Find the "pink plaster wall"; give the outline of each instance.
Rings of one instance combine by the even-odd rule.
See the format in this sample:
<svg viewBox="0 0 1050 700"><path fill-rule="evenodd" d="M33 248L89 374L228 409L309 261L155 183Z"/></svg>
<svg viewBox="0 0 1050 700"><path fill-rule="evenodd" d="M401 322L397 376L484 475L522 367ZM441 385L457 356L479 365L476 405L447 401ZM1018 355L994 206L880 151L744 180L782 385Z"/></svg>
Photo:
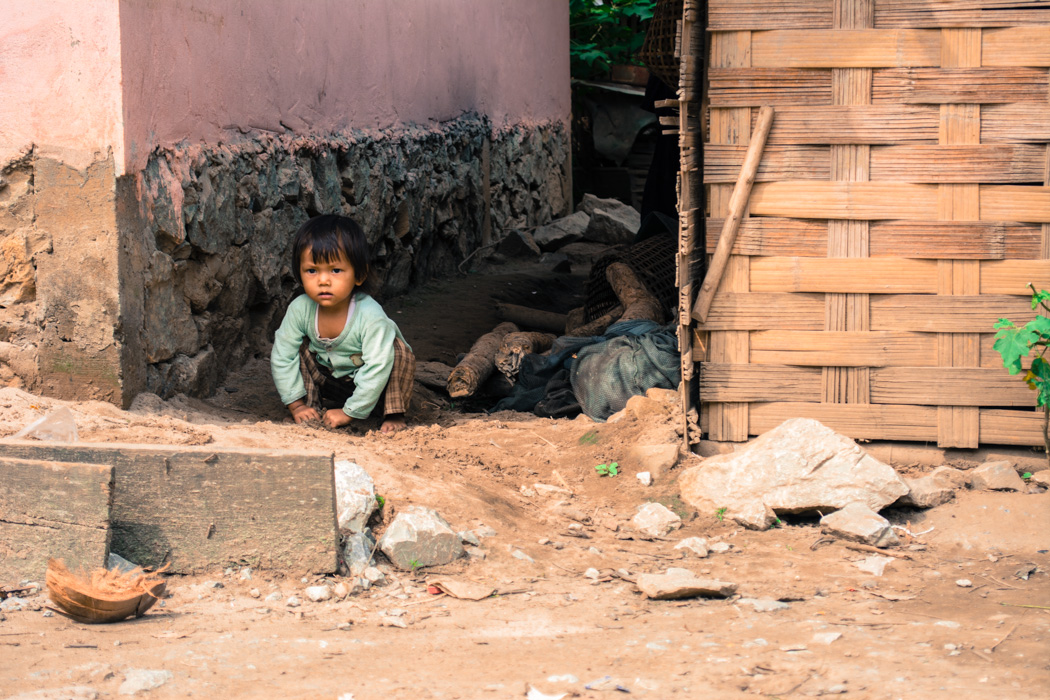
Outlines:
<svg viewBox="0 0 1050 700"><path fill-rule="evenodd" d="M123 164L124 139L121 106L120 35L117 0L49 0L45 2L3 2L0 8L0 164L7 162L25 148L35 144L40 152L57 154L64 161L81 169L99 154L104 159L111 148L118 168Z"/></svg>
<svg viewBox="0 0 1050 700"><path fill-rule="evenodd" d="M246 129L328 132L348 128L369 129L452 118L468 110L488 115L496 124L559 120L567 123L570 111L567 0L172 0L119 0L124 84L125 139L128 171L142 168L152 148L182 141L214 143Z"/></svg>

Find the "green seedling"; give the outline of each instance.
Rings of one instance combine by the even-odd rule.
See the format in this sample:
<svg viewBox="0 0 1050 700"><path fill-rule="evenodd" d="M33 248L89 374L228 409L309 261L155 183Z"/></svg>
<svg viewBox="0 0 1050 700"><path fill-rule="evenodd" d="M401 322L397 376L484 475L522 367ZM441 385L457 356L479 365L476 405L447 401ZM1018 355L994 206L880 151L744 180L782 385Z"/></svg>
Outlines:
<svg viewBox="0 0 1050 700"><path fill-rule="evenodd" d="M595 466L596 471L598 472L599 476L608 476L613 477L617 475L618 471L618 462L612 462L607 464L600 464Z"/></svg>
<svg viewBox="0 0 1050 700"><path fill-rule="evenodd" d="M779 527L783 524L781 520L777 517L774 522L770 524L769 529L775 529Z"/></svg>
<svg viewBox="0 0 1050 700"><path fill-rule="evenodd" d="M1022 474L1022 478L1027 481L1031 479L1033 475L1032 472L1024 472L1026 473Z"/></svg>
<svg viewBox="0 0 1050 700"><path fill-rule="evenodd" d="M418 560L413 559L409 563L412 570L414 571L421 567L422 565Z"/></svg>
<svg viewBox="0 0 1050 700"><path fill-rule="evenodd" d="M379 509L383 508L385 504L385 498L380 495L376 494L375 499Z"/></svg>
<svg viewBox="0 0 1050 700"><path fill-rule="evenodd" d="M722 507L717 510L715 515L718 521L723 521L725 514L727 511L727 507Z"/></svg>
<svg viewBox="0 0 1050 700"><path fill-rule="evenodd" d="M584 445L592 445L597 444L599 438L597 432L592 430L587 432L579 438L579 444Z"/></svg>

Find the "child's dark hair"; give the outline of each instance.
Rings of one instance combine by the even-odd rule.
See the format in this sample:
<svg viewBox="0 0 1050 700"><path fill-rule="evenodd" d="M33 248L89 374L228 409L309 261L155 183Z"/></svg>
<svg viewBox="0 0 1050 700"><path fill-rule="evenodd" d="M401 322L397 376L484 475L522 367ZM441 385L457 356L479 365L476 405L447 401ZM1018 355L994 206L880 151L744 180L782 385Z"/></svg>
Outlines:
<svg viewBox="0 0 1050 700"><path fill-rule="evenodd" d="M300 267L303 251L310 249L314 262L327 263L337 258L340 253L346 256L357 280L369 280L371 271L370 252L366 235L360 225L349 217L331 214L326 214L311 218L300 227L295 235L292 246L292 268L297 284L302 285Z"/></svg>

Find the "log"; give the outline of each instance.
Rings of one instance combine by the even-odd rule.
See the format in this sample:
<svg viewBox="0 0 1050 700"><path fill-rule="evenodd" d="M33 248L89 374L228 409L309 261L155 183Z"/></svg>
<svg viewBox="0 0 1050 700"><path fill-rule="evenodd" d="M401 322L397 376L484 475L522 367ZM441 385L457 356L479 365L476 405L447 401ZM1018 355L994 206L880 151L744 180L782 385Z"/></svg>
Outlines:
<svg viewBox="0 0 1050 700"><path fill-rule="evenodd" d="M484 334L474 343L470 350L452 371L448 378L447 385L449 394L453 399L471 396L476 392L495 369L495 358L504 337L509 333L518 332L518 328L514 323L504 322L488 333Z"/></svg>
<svg viewBox="0 0 1050 700"><path fill-rule="evenodd" d="M507 303L497 303L497 314L500 319L514 324L518 326L560 335L564 333L566 326L566 315Z"/></svg>
<svg viewBox="0 0 1050 700"><path fill-rule="evenodd" d="M575 337L585 337L603 334L606 328L622 316L625 308L621 305L617 305L605 314L588 323L583 322L584 316L581 307L578 321L574 320L576 315L570 312L565 335Z"/></svg>
<svg viewBox="0 0 1050 700"><path fill-rule="evenodd" d="M528 354L539 354L549 349L556 338L554 334L538 332L515 332L505 335L495 358L495 365L502 374L512 381L519 371L523 357Z"/></svg>
<svg viewBox="0 0 1050 700"><path fill-rule="evenodd" d="M743 164L729 203L729 212L724 221L721 236L693 308L694 316L702 322L705 321L713 299L720 282L734 244L739 225L746 209L763 150L772 125L773 117L773 107L765 106L760 109L757 124L750 140Z"/></svg>
<svg viewBox="0 0 1050 700"><path fill-rule="evenodd" d="M605 276L624 309L618 320L622 321L644 319L662 323L664 319L664 313L658 300L652 295L630 267L623 263L613 263L606 267Z"/></svg>

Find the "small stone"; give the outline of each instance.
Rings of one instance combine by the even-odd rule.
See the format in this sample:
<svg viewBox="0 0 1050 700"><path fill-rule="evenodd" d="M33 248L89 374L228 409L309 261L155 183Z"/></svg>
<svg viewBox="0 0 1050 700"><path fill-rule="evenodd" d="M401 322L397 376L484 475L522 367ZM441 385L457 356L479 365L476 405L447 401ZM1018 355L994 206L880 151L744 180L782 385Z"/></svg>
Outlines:
<svg viewBox="0 0 1050 700"><path fill-rule="evenodd" d="M701 596L710 597L727 597L736 592L736 584L714 580L697 578L692 572L679 568L669 568L665 574L641 574L637 577L636 586L649 598L659 600L689 598Z"/></svg>
<svg viewBox="0 0 1050 700"><path fill-rule="evenodd" d="M43 617L48 618L53 616L53 612L50 610L44 610L42 614Z"/></svg>
<svg viewBox="0 0 1050 700"><path fill-rule="evenodd" d="M221 582L215 581L205 581L202 585L206 588L217 589L224 588L224 586Z"/></svg>
<svg viewBox="0 0 1050 700"><path fill-rule="evenodd" d="M650 486L652 483L652 477L650 472L644 471L636 474L636 478L645 486Z"/></svg>
<svg viewBox="0 0 1050 700"><path fill-rule="evenodd" d="M275 591L271 593L266 596L265 600L269 602L276 602L281 600L282 596L280 592Z"/></svg>
<svg viewBox="0 0 1050 700"><path fill-rule="evenodd" d="M773 612L775 611L789 609L789 604L769 598L742 598L737 602L740 604L749 605L757 612Z"/></svg>
<svg viewBox="0 0 1050 700"><path fill-rule="evenodd" d="M472 531L479 536L483 538L490 537L494 537L498 534L496 530L488 526L484 525L481 525Z"/></svg>
<svg viewBox="0 0 1050 700"><path fill-rule="evenodd" d="M546 545L550 543L551 541L549 538L545 537L541 538L536 542L540 545Z"/></svg>
<svg viewBox="0 0 1050 700"><path fill-rule="evenodd" d="M602 555L602 551L596 547L592 546L590 546L587 551L592 554L598 555Z"/></svg>
<svg viewBox="0 0 1050 700"><path fill-rule="evenodd" d="M305 595L313 602L320 602L328 600L332 597L332 592L330 587L326 585L319 585L317 586L312 586L305 589Z"/></svg>
<svg viewBox="0 0 1050 700"><path fill-rule="evenodd" d="M290 596L285 603L289 607L298 607L302 605L302 600L296 596Z"/></svg>
<svg viewBox="0 0 1050 700"><path fill-rule="evenodd" d="M379 541L379 547L391 562L401 570L414 570L420 567L437 566L448 563L464 555L464 550L459 537L439 514L431 509L420 506L410 506L398 513Z"/></svg>
<svg viewBox="0 0 1050 700"><path fill-rule="evenodd" d="M1029 483L1050 488L1050 469L1046 469L1038 472L1034 472L1030 478Z"/></svg>
<svg viewBox="0 0 1050 700"><path fill-rule="evenodd" d="M931 475L915 479L903 478L904 483L908 486L910 492L899 498L897 504L919 508L931 508L951 501L955 495L955 489Z"/></svg>
<svg viewBox="0 0 1050 700"><path fill-rule="evenodd" d="M249 595L253 598L258 599L261 595L261 591L257 588L253 588L249 591Z"/></svg>
<svg viewBox="0 0 1050 700"><path fill-rule="evenodd" d="M728 552L732 549L732 545L728 543L724 542L716 542L709 545L708 548L709 552L719 554Z"/></svg>
<svg viewBox="0 0 1050 700"><path fill-rule="evenodd" d="M601 577L599 570L592 567L587 569L584 573L585 577L590 579L595 580Z"/></svg>
<svg viewBox="0 0 1050 700"><path fill-rule="evenodd" d="M838 632L828 632L824 633L814 633L812 641L815 643L829 645L842 637L842 634Z"/></svg>
<svg viewBox="0 0 1050 700"><path fill-rule="evenodd" d="M898 543L899 541L888 521L863 503L856 501L840 509L822 517L820 523L824 533L878 547L887 547Z"/></svg>
<svg viewBox="0 0 1050 700"><path fill-rule="evenodd" d="M955 581L956 585L960 587L967 588L972 587L972 581L968 579L959 579Z"/></svg>
<svg viewBox="0 0 1050 700"><path fill-rule="evenodd" d="M690 537L680 541L674 548L676 550L681 550L684 556L691 555L700 558L706 558L709 553L706 539L698 537Z"/></svg>
<svg viewBox="0 0 1050 700"><path fill-rule="evenodd" d="M547 497L564 498L571 498L573 495L572 491L562 487L554 485L539 483L534 483L532 489L539 495Z"/></svg>
<svg viewBox="0 0 1050 700"><path fill-rule="evenodd" d="M519 549L512 550L512 556L518 559L529 562L534 562L533 558L524 552Z"/></svg>
<svg viewBox="0 0 1050 700"><path fill-rule="evenodd" d="M465 550L468 557L473 559L482 560L486 559L487 553L483 549L479 548L467 547Z"/></svg>
<svg viewBox="0 0 1050 700"><path fill-rule="evenodd" d="M341 581L334 586L332 591L334 596L340 599L346 598L350 593L350 588L345 582Z"/></svg>
<svg viewBox="0 0 1050 700"><path fill-rule="evenodd" d="M476 533L472 531L460 531L458 534L462 543L474 546L480 546L480 539Z"/></svg>
<svg viewBox="0 0 1050 700"><path fill-rule="evenodd" d="M170 671L162 670L132 669L126 672L124 681L117 690L119 695L133 695L142 691L148 691L159 687L172 680L173 675Z"/></svg>
<svg viewBox="0 0 1050 700"><path fill-rule="evenodd" d="M528 498L532 498L537 496L537 492L533 489L523 484L519 489L520 493L524 496Z"/></svg>
<svg viewBox="0 0 1050 700"><path fill-rule="evenodd" d="M662 537L682 526L681 518L676 514L664 506L658 503L646 503L638 508L638 512L631 521L632 526L639 532L650 537Z"/></svg>
<svg viewBox="0 0 1050 700"><path fill-rule="evenodd" d="M363 577L369 581L373 586L381 586L387 581L384 573L375 567L368 567L363 573Z"/></svg>
<svg viewBox="0 0 1050 700"><path fill-rule="evenodd" d="M986 462L973 470L971 484L974 490L996 490L1020 492L1025 490L1026 486L1021 478L1017 473L1012 462L1006 461Z"/></svg>
<svg viewBox="0 0 1050 700"><path fill-rule="evenodd" d="M241 569L239 576L239 579L245 581L252 580L252 569L247 567Z"/></svg>

